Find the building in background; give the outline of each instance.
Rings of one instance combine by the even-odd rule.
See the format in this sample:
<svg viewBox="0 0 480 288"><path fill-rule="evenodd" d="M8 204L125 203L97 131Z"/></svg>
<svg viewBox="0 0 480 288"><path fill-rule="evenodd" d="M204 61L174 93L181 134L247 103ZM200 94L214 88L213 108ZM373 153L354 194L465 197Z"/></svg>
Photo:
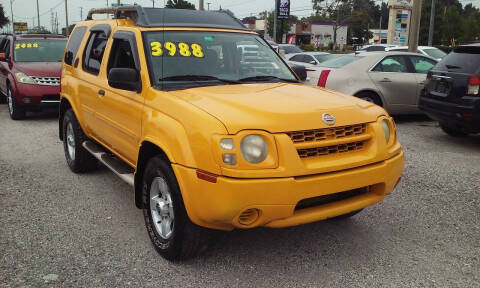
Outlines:
<svg viewBox="0 0 480 288"><path fill-rule="evenodd" d="M387 43L388 29L370 29L369 31L371 32L373 36L372 38L368 40L368 44L385 44Z"/></svg>
<svg viewBox="0 0 480 288"><path fill-rule="evenodd" d="M293 22L287 34L282 36L282 43L286 43L295 44L299 46L303 44L313 44L316 48L327 47L334 43L334 25L330 22L304 22L296 21L298 22ZM266 22L263 20L247 20L243 21L243 24L250 29L253 30L262 35L266 32ZM342 25L337 28L337 44L340 50L347 44L347 25Z"/></svg>

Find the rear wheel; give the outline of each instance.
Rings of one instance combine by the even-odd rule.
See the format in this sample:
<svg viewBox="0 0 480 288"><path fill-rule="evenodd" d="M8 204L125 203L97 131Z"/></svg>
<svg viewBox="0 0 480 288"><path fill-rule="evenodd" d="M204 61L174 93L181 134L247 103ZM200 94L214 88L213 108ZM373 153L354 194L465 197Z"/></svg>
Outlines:
<svg viewBox="0 0 480 288"><path fill-rule="evenodd" d="M383 107L382 102L379 96L376 94L372 92L364 91L366 92L361 92L355 95L357 97L364 100L375 104L379 106Z"/></svg>
<svg viewBox="0 0 480 288"><path fill-rule="evenodd" d="M450 136L455 137L464 137L468 135L468 134L460 130L453 128L452 128L448 126L443 123L440 123L440 127L444 132Z"/></svg>
<svg viewBox="0 0 480 288"><path fill-rule="evenodd" d="M15 97L11 88L7 86L7 98L9 114L12 120L19 120L24 119L26 114L25 109L21 106L17 104Z"/></svg>
<svg viewBox="0 0 480 288"><path fill-rule="evenodd" d="M191 222L186 212L178 183L169 162L163 157L158 155L148 161L143 177L142 190L143 211L146 227L155 249L161 256L168 260L180 260L193 257L205 251L208 247L208 243L212 235L211 231L205 228L198 226Z"/></svg>
<svg viewBox="0 0 480 288"><path fill-rule="evenodd" d="M65 155L69 168L75 173L87 172L93 170L97 167L97 161L81 144L88 139L83 132L81 127L78 122L72 109L70 109L65 114L63 119L62 128L64 148Z"/></svg>

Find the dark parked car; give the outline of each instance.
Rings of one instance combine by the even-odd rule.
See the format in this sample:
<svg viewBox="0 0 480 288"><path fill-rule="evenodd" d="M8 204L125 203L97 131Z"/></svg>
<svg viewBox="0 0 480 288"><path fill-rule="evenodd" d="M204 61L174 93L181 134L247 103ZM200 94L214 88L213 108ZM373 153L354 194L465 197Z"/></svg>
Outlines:
<svg viewBox="0 0 480 288"><path fill-rule="evenodd" d="M428 116L440 123L440 127L448 134L452 136L463 136L469 134L480 132L480 95L479 91L480 83L480 44L472 44L457 47L440 62L427 74L427 78L423 95L420 97L419 106Z"/></svg>

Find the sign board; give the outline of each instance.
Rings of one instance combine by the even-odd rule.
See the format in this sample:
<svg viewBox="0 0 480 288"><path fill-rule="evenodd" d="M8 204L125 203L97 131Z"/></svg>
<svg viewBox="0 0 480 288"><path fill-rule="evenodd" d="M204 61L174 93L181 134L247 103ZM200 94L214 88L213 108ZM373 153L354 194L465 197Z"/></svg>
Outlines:
<svg viewBox="0 0 480 288"><path fill-rule="evenodd" d="M276 3L277 19L288 19L290 15L290 0L277 0Z"/></svg>
<svg viewBox="0 0 480 288"><path fill-rule="evenodd" d="M412 10L414 0L389 0L388 5L388 6L393 8L396 9L401 9Z"/></svg>
<svg viewBox="0 0 480 288"><path fill-rule="evenodd" d="M27 31L28 29L28 27L27 22L14 22L13 25L14 30L17 31Z"/></svg>

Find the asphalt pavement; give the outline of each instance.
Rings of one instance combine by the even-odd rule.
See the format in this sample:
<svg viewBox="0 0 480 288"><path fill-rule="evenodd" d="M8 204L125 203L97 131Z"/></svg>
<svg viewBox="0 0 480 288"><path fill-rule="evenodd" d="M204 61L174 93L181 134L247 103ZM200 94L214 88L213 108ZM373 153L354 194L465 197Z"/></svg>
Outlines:
<svg viewBox="0 0 480 288"><path fill-rule="evenodd" d="M34 114L21 121L10 121L6 105L2 104L0 110L0 287L195 287L480 287L480 137L452 138L444 134L435 123L424 117L402 117L396 119L399 137L406 155L405 175L397 190L380 203L347 220L331 220L285 229L257 229L224 233L204 256L181 263L170 263L157 255L148 238L141 211L135 208L132 189L105 168L88 174L74 175L66 165L62 144L58 137L58 126L55 114Z"/></svg>

